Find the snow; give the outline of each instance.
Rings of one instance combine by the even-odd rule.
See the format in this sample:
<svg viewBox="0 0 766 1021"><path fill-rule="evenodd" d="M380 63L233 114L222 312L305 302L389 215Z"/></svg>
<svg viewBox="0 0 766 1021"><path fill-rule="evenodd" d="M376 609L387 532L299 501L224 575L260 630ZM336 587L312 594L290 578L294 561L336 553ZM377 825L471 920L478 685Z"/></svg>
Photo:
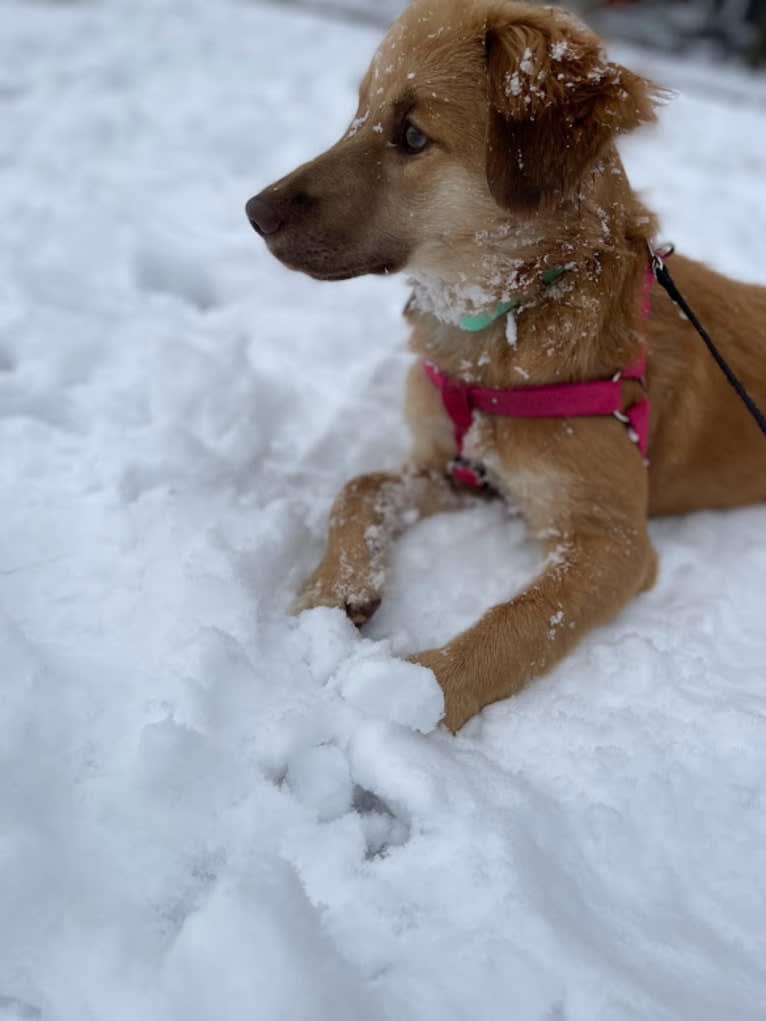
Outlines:
<svg viewBox="0 0 766 1021"><path fill-rule="evenodd" d="M442 693L431 671L412 663L391 660L388 649L383 649L383 655L367 656L360 660L351 659L341 666L336 681L338 689L345 700L366 714L400 724L428 734L435 729L444 714L444 702Z"/></svg>
<svg viewBox="0 0 766 1021"><path fill-rule="evenodd" d="M336 746L324 745L299 750L288 763L286 779L289 789L302 805L314 810L319 821L324 822L340 817L351 809L353 792L350 772L345 754Z"/></svg>
<svg viewBox="0 0 766 1021"><path fill-rule="evenodd" d="M764 594L766 508L653 522L662 564L659 583L542 680L468 724L456 739L436 727L440 695L428 673L395 657L442 642L535 574L542 554L502 505L481 503L413 526L398 544L381 610L361 636L338 611L314 610L294 620L285 611L320 553L329 506L341 483L357 472L397 465L407 446L399 405L405 371L404 281L369 279L322 286L280 268L245 222L242 205L253 192L341 136L356 106L356 83L377 42L376 33L279 8L192 0L119 0L98 4L3 4L0 40L0 390L2 547L0 557L0 652L4 692L0 729L0 1018L118 1021L305 1021L515 1019L522 1021L750 1020L766 1014L766 728ZM765 283L763 112L745 74L653 60L654 75L706 83L665 110L657 132L625 143L631 173L663 216L664 236L729 273Z"/></svg>

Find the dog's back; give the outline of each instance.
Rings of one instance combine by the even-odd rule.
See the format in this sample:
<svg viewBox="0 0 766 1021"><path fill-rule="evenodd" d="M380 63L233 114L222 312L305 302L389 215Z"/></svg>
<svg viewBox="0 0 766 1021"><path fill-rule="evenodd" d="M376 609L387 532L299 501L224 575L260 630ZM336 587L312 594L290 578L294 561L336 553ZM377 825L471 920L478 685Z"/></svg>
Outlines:
<svg viewBox="0 0 766 1021"><path fill-rule="evenodd" d="M684 513L696 509L734 506L766 500L766 440L705 347L703 341L664 291L656 286L649 325L649 383L653 412L650 475L650 513ZM679 288L753 398L762 407L766 406L766 288L731 280L697 262L675 255L668 265Z"/></svg>

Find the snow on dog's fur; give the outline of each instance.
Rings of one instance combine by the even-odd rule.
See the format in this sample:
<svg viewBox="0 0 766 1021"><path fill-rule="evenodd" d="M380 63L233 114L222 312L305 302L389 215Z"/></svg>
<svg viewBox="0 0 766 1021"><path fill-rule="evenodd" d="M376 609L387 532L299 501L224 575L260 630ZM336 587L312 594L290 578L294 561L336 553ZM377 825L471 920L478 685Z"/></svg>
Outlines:
<svg viewBox="0 0 766 1021"><path fill-rule="evenodd" d="M591 628L605 621L655 581L656 557L647 533L647 515L747 503L766 499L763 440L691 329L663 294L654 294L647 337L640 313L640 296L656 222L629 186L615 143L619 135L652 121L661 89L606 58L597 37L562 11L511 2L417 0L386 34L361 85L359 108L346 133L330 150L249 200L248 216L284 264L324 280L407 269L415 290L408 310L412 349L450 375L497 388L607 378L636 358L647 341L652 418L648 468L620 422L610 418L520 420L476 415L468 452L487 466L494 489L519 506L549 551L546 566L530 587L442 647L412 657L433 670L445 693L446 724L454 730L484 705L510 695L561 658ZM334 505L325 557L305 585L298 606L340 605L360 624L375 610L383 591L387 545L412 510L423 515L454 505L459 499L444 473L456 446L439 394L416 363L409 378L406 407L413 434L412 456L400 474L374 474L350 481ZM757 400L766 403L766 289L729 281L699 264L676 256L673 275ZM513 319L497 321L480 333L465 333L456 325L463 314L490 310L513 294L523 300ZM568 272L550 288L540 281L544 270L560 265ZM641 396L638 381L622 383L625 407Z"/></svg>

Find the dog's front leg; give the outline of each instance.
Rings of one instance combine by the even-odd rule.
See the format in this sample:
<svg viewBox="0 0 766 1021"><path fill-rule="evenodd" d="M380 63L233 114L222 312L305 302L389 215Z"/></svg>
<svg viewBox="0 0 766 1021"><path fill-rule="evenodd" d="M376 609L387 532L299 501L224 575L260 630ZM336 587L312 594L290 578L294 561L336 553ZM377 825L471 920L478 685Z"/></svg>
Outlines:
<svg viewBox="0 0 766 1021"><path fill-rule="evenodd" d="M326 550L321 562L306 581L294 606L294 612L318 606L329 606L342 608L359 627L370 618L380 603L384 584L388 548L392 540L402 528L418 519L459 505L460 499L442 473L408 467L400 473L376 473L358 477L347 484L336 499L331 512Z"/></svg>
<svg viewBox="0 0 766 1021"><path fill-rule="evenodd" d="M624 526L601 532L576 530L548 547L547 565L534 582L510 602L492 608L472 627L441 648L414 655L411 660L432 669L445 694L445 724L454 732L484 706L514 694L529 680L547 670L571 650L586 632L616 614L636 593L652 585L656 570L656 556L644 529Z"/></svg>

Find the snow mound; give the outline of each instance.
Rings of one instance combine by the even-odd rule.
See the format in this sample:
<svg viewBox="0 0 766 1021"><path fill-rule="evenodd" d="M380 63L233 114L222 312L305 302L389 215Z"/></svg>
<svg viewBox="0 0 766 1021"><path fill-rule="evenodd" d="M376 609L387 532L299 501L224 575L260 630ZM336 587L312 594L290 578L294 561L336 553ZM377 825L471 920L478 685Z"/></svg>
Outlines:
<svg viewBox="0 0 766 1021"><path fill-rule="evenodd" d="M333 680L344 699L365 714L382 718L427 734L434 729L444 714L444 697L431 671L416 664L393 660L388 656L373 654L343 664Z"/></svg>

